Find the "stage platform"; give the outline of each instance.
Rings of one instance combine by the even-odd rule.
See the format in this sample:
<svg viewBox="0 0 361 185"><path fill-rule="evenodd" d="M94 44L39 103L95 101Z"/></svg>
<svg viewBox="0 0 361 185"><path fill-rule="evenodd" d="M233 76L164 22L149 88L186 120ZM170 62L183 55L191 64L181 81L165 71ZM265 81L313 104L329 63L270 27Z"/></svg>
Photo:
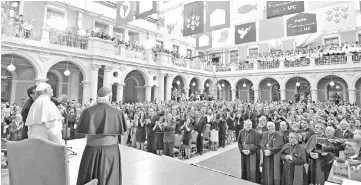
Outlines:
<svg viewBox="0 0 361 185"><path fill-rule="evenodd" d="M232 185L237 185L241 184L246 185L254 185L254 183L235 177L208 169L186 163L182 161L164 156L160 156L152 154L132 148L126 146L120 145L122 168L123 185L199 185L217 185L221 184ZM84 139L79 139L75 140L68 141L68 146L71 146L73 151L77 153L77 155L69 159L69 163L70 185L75 185L76 183L82 153L86 144ZM8 185L8 174L2 172L2 185Z"/></svg>

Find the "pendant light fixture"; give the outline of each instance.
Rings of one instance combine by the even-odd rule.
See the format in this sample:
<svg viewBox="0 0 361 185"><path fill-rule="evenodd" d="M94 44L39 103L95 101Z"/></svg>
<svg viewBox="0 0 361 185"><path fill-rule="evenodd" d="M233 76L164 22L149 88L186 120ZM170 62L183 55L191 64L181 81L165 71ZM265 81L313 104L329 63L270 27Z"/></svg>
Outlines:
<svg viewBox="0 0 361 185"><path fill-rule="evenodd" d="M206 86L209 87L209 83L206 83Z"/></svg>
<svg viewBox="0 0 361 185"><path fill-rule="evenodd" d="M68 68L68 62L67 64L67 68L64 72L65 77L66 76L69 76L70 74L70 72Z"/></svg>
<svg viewBox="0 0 361 185"><path fill-rule="evenodd" d="M244 78L243 88L244 87L246 87L245 80Z"/></svg>
<svg viewBox="0 0 361 185"><path fill-rule="evenodd" d="M193 81L192 86L196 86L196 83L194 82Z"/></svg>
<svg viewBox="0 0 361 185"><path fill-rule="evenodd" d="M331 77L330 86L334 87L333 86L336 84L332 81L332 74Z"/></svg>
<svg viewBox="0 0 361 185"><path fill-rule="evenodd" d="M299 87L300 85L299 81L298 80L298 76L297 79L296 86Z"/></svg>
<svg viewBox="0 0 361 185"><path fill-rule="evenodd" d="M271 84L268 80L267 83L268 81L267 86L269 86L270 88Z"/></svg>
<svg viewBox="0 0 361 185"><path fill-rule="evenodd" d="M13 65L13 56L12 54L11 64L7 66L7 70L11 72L15 71L16 69L15 65Z"/></svg>
<svg viewBox="0 0 361 185"><path fill-rule="evenodd" d="M180 77L178 75L177 78L179 80L177 80L176 84L179 85L180 85L180 80L178 78Z"/></svg>

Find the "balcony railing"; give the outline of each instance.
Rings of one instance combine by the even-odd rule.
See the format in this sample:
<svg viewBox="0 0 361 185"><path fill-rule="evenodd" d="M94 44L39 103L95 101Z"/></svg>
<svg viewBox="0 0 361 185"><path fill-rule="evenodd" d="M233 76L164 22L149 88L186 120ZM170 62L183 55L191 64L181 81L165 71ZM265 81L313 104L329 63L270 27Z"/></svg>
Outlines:
<svg viewBox="0 0 361 185"><path fill-rule="evenodd" d="M210 72L214 71L213 70L213 65L204 64L204 70Z"/></svg>
<svg viewBox="0 0 361 185"><path fill-rule="evenodd" d="M237 71L246 70L253 70L254 66L253 63L240 63L239 65L238 63L237 70Z"/></svg>
<svg viewBox="0 0 361 185"><path fill-rule="evenodd" d="M354 63L361 63L361 52L357 52L359 53L353 53L352 57L352 61L354 61Z"/></svg>
<svg viewBox="0 0 361 185"><path fill-rule="evenodd" d="M345 55L332 55L330 56L323 56L315 59L315 64L318 65L331 65L342 64L346 64L347 62L347 56Z"/></svg>
<svg viewBox="0 0 361 185"><path fill-rule="evenodd" d="M49 33L49 37L50 43L60 45L77 48L85 50L87 50L88 46L88 37L84 36L81 36L74 33L63 31L52 29Z"/></svg>
<svg viewBox="0 0 361 185"><path fill-rule="evenodd" d="M310 66L310 59L308 58L300 58L293 61L287 60L286 61L285 59L284 64L286 68L297 67L303 67Z"/></svg>
<svg viewBox="0 0 361 185"><path fill-rule="evenodd" d="M216 72L224 72L231 71L231 67L228 65L224 65L220 66L217 66L216 68Z"/></svg>
<svg viewBox="0 0 361 185"><path fill-rule="evenodd" d="M190 68L193 69L201 69L201 65L202 65L200 61L194 60L192 61L190 61Z"/></svg>
<svg viewBox="0 0 361 185"><path fill-rule="evenodd" d="M260 61L258 64L258 69L264 70L265 69L272 69L279 68L280 66L280 61L278 60L274 61Z"/></svg>
<svg viewBox="0 0 361 185"><path fill-rule="evenodd" d="M31 40L40 41L41 39L41 28L39 27L34 27L31 25L21 25L3 24L2 27L1 33L4 35L13 37L17 37Z"/></svg>
<svg viewBox="0 0 361 185"><path fill-rule="evenodd" d="M186 67L186 62L184 58L182 58L172 57L172 59L174 66L185 67Z"/></svg>

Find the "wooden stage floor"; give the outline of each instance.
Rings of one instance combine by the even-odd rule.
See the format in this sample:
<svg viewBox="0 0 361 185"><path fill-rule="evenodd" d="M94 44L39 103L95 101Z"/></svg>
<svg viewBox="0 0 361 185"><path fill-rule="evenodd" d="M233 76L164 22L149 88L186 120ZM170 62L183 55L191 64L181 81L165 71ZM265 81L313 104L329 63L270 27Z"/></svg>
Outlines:
<svg viewBox="0 0 361 185"><path fill-rule="evenodd" d="M217 185L221 184L232 185L237 185L241 184L246 185L252 185L255 184L242 179L193 165L188 164L179 160L163 156L160 156L152 154L121 145L120 145L122 168L123 185L199 185ZM81 156L85 146L85 139L76 139L68 142L68 146L71 146L73 151L77 153L77 155L70 158L69 167L70 181L70 185L75 185L77 177ZM8 174L6 171L2 171L2 185L9 185ZM237 176L237 174L231 174Z"/></svg>

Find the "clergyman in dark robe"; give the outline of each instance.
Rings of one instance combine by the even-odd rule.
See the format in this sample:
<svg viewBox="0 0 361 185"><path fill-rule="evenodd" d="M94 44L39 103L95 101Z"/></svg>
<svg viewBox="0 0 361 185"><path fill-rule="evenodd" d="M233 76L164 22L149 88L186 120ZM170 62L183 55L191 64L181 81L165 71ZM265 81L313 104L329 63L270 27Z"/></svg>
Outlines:
<svg viewBox="0 0 361 185"><path fill-rule="evenodd" d="M240 131L240 133L238 139L238 147L240 151L241 155L241 159L242 171L241 178L255 183L260 183L261 178L260 177L259 163L260 159L259 152L258 153L260 146L260 135L256 130L252 128L252 123L250 120L246 120L244 124L244 129Z"/></svg>
<svg viewBox="0 0 361 185"><path fill-rule="evenodd" d="M262 150L263 154L262 177L262 185L280 185L281 181L281 159L279 151L281 150L284 144L284 140L282 134L278 132L275 131L275 124L272 122L268 122L267 125L268 131L264 132L261 137L260 146Z"/></svg>
<svg viewBox="0 0 361 185"><path fill-rule="evenodd" d="M79 120L78 133L81 134L85 134L87 139L87 143L83 153L80 164L77 185L83 185L94 179L98 179L98 185L121 185L122 183L121 158L118 143L118 139L126 130L126 123L123 114L120 110L115 108L110 105L112 98L112 94L109 88L104 87L98 90L98 100L97 104L86 109L82 113Z"/></svg>
<svg viewBox="0 0 361 185"><path fill-rule="evenodd" d="M289 143L285 144L282 148L280 152L281 154L281 158L283 161L282 177L281 182L282 185L307 185L307 178L305 170L304 165L307 161L306 150L298 143L299 137L300 136L296 133L293 132L289 134Z"/></svg>
<svg viewBox="0 0 361 185"><path fill-rule="evenodd" d="M34 102L37 97L37 94L36 89L37 85L31 85L27 90L27 94L29 98L25 103L21 111L22 120L25 124L30 108ZM28 133L28 128L29 127L25 126L24 127L22 130L23 139L27 139L28 138L27 131Z"/></svg>

